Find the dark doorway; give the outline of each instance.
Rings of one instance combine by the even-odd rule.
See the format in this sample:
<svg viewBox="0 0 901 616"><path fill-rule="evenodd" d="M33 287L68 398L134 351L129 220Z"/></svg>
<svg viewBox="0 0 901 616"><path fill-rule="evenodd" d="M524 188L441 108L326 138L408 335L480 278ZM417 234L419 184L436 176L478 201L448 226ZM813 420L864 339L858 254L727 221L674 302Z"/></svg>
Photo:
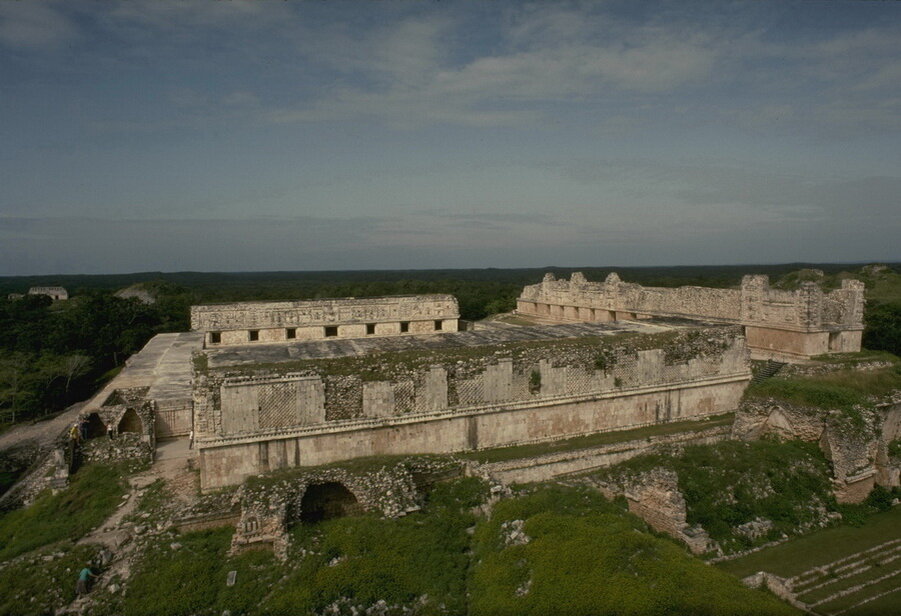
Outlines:
<svg viewBox="0 0 901 616"><path fill-rule="evenodd" d="M141 420L134 409L128 408L119 423L118 428L119 434L128 432L140 434L143 432Z"/></svg>
<svg viewBox="0 0 901 616"><path fill-rule="evenodd" d="M89 439L104 436L106 435L106 426L99 417L97 413L91 413L88 417L86 436Z"/></svg>
<svg viewBox="0 0 901 616"><path fill-rule="evenodd" d="M301 500L301 509L300 520L305 523L313 523L328 519L361 513L362 509L354 495L342 484L334 482L319 484L312 484L308 486Z"/></svg>

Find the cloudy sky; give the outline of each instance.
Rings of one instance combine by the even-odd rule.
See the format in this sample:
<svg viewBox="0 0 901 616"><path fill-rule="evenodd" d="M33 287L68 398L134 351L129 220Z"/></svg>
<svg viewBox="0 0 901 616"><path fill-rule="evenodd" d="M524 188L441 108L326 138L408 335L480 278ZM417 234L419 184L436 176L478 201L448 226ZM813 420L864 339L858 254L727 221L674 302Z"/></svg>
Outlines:
<svg viewBox="0 0 901 616"><path fill-rule="evenodd" d="M262 270L640 265L898 260L901 225L901 2L589 2L520 2L84 1L1 0L0 5L0 274L95 273L158 270Z"/></svg>

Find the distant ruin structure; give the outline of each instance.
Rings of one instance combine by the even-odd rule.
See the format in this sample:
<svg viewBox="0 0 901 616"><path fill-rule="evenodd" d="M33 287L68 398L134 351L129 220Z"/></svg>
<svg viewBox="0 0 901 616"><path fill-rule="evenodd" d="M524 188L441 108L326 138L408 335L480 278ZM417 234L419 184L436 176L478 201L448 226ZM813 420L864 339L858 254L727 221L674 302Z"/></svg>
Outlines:
<svg viewBox="0 0 901 616"><path fill-rule="evenodd" d="M621 281L616 273L609 274L604 282L588 282L582 273L576 272L567 280L559 280L547 273L541 283L525 287L517 301L517 313L552 323L581 322L605 322L663 317L675 317L712 322L739 324L743 326L752 358L785 361L805 360L817 355L860 351L863 327L864 284L856 280L843 280L841 288L826 293L814 282L802 282L798 290L788 291L771 288L766 275L748 275L743 277L740 289L720 289L690 286L674 288L648 287Z"/></svg>
<svg viewBox="0 0 901 616"><path fill-rule="evenodd" d="M45 295L51 297L54 301L67 300L69 297L67 290L65 288L58 286L39 286L37 287L31 287L26 294L31 295Z"/></svg>
<svg viewBox="0 0 901 616"><path fill-rule="evenodd" d="M359 338L459 331L459 308L456 298L450 295L420 295L364 298L325 299L305 301L247 302L191 306L191 327L193 331L204 333L204 345L209 347L333 338Z"/></svg>

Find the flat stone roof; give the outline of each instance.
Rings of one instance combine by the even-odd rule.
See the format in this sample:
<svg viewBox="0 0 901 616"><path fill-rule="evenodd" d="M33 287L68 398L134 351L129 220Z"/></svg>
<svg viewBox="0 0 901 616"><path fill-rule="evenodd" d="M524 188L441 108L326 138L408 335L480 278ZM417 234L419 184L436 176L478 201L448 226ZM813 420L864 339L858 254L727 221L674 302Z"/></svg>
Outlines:
<svg viewBox="0 0 901 616"><path fill-rule="evenodd" d="M450 349L465 347L486 346L511 342L551 340L595 336L610 336L626 332L652 334L682 329L694 329L702 327L714 327L725 328L735 326L678 319L651 319L639 321L621 321L601 323L583 323L491 328L474 331L398 336L268 343L264 343L208 349L204 350L210 368L269 363L366 355L371 353Z"/></svg>
<svg viewBox="0 0 901 616"><path fill-rule="evenodd" d="M147 397L161 402L190 400L192 396L192 367L191 358L193 351L202 350L203 334L195 332L157 334L137 353L129 358L121 372L100 391L85 407L83 412L89 412L100 407L115 389L139 387L149 387Z"/></svg>

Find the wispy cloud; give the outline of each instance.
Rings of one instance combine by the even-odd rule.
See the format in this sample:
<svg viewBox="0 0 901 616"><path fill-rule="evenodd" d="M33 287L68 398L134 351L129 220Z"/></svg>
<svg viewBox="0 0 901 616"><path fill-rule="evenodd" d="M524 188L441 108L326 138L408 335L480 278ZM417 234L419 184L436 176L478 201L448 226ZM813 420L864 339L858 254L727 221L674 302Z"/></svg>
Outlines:
<svg viewBox="0 0 901 616"><path fill-rule="evenodd" d="M0 3L0 45L17 50L56 50L71 42L80 38L80 34L74 23L57 8L62 4L58 2L44 2L6 1Z"/></svg>

